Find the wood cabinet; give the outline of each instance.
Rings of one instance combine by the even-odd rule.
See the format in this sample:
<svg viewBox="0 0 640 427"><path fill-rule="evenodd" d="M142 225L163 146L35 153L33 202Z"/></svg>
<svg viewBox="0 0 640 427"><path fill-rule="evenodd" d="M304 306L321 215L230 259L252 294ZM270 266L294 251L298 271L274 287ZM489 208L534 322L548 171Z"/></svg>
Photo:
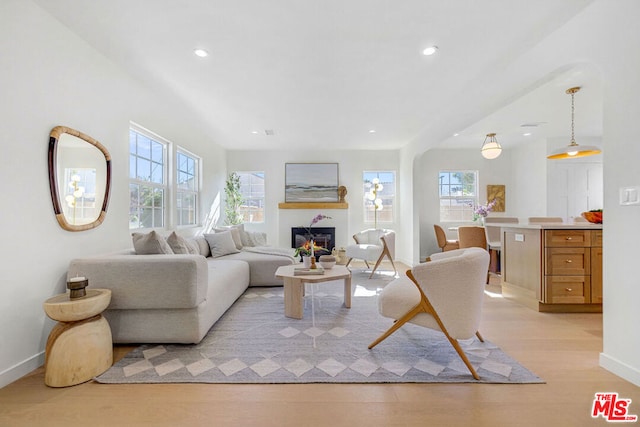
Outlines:
<svg viewBox="0 0 640 427"><path fill-rule="evenodd" d="M512 227L502 229L502 264L503 294L539 311L566 312L593 312L602 311L602 229L561 228L546 227L534 228L522 226L522 228Z"/></svg>

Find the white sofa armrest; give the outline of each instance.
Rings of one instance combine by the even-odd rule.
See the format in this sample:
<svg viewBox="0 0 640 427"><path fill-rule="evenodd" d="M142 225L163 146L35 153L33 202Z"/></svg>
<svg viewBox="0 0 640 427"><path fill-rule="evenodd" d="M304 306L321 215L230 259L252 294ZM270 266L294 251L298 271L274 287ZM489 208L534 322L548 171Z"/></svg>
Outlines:
<svg viewBox="0 0 640 427"><path fill-rule="evenodd" d="M175 309L195 307L205 300L208 283L208 267L206 259L200 255L135 255L118 254L95 257L73 259L69 264L68 277L85 276L89 281L89 287L112 289L112 297L109 309Z"/></svg>

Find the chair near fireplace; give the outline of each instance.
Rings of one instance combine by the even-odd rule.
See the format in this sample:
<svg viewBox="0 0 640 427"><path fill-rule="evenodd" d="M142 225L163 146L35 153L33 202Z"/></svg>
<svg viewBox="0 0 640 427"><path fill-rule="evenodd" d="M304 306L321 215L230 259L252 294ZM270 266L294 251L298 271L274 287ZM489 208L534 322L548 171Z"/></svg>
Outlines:
<svg viewBox="0 0 640 427"><path fill-rule="evenodd" d="M385 257L391 262L394 270L394 274L398 274L394 263L395 251L395 232L391 230L375 229L367 229L352 236L356 243L346 247L346 255L348 259L346 266L348 267L353 258L363 260L369 269L369 262L376 262L369 278L371 278Z"/></svg>

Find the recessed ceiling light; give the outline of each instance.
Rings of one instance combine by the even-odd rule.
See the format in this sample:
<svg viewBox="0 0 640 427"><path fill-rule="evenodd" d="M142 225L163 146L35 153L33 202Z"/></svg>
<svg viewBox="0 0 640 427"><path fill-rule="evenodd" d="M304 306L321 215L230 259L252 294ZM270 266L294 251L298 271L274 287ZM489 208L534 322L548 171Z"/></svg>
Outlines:
<svg viewBox="0 0 640 427"><path fill-rule="evenodd" d="M201 57L203 58L208 56L208 52L206 50L200 49L194 49L194 54L199 57Z"/></svg>
<svg viewBox="0 0 640 427"><path fill-rule="evenodd" d="M530 136L533 134L531 133L524 133L523 136Z"/></svg>
<svg viewBox="0 0 640 427"><path fill-rule="evenodd" d="M255 135L259 133L258 131L255 130L253 131L250 132Z"/></svg>
<svg viewBox="0 0 640 427"><path fill-rule="evenodd" d="M376 131L375 129L370 129L368 132L372 134L377 132Z"/></svg>
<svg viewBox="0 0 640 427"><path fill-rule="evenodd" d="M438 48L437 46L430 46L423 50L422 54L428 56L432 55L437 52Z"/></svg>
<svg viewBox="0 0 640 427"><path fill-rule="evenodd" d="M454 133L453 136L455 137L459 136L459 133Z"/></svg>

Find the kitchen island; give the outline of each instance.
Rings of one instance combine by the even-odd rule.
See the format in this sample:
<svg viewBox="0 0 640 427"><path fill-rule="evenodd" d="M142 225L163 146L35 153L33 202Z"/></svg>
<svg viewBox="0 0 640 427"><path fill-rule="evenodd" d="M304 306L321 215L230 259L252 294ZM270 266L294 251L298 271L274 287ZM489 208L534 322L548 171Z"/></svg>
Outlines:
<svg viewBox="0 0 640 427"><path fill-rule="evenodd" d="M566 224L562 223L528 224L506 224L491 224L501 227L501 238L502 292L503 296L521 303L535 310L543 312L602 312L602 225L587 223Z"/></svg>

